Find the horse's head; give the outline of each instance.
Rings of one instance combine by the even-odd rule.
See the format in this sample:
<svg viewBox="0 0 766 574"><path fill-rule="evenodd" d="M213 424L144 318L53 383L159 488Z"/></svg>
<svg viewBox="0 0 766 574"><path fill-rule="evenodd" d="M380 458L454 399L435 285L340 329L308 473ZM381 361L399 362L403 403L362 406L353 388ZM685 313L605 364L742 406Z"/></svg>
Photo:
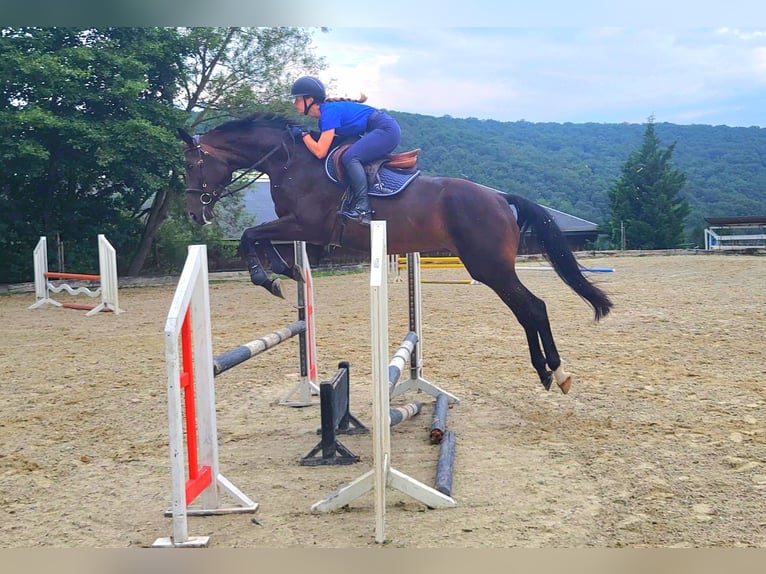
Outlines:
<svg viewBox="0 0 766 574"><path fill-rule="evenodd" d="M221 198L224 187L231 182L233 170L227 162L202 149L200 136L192 136L183 129L178 128L177 134L186 144L184 151L185 159L186 205L189 216L193 221L201 225L211 223L214 217L213 209L216 202Z"/></svg>
<svg viewBox="0 0 766 574"><path fill-rule="evenodd" d="M271 114L254 114L248 117L229 121L216 127L202 135L192 136L182 129L178 128L178 135L185 143L186 206L190 217L199 224L209 224L213 218L213 207L218 200L248 186L248 181L236 189L224 191L226 186L239 180L252 171L268 173L285 169L295 142L288 132L289 119ZM235 180L231 174L240 171Z"/></svg>

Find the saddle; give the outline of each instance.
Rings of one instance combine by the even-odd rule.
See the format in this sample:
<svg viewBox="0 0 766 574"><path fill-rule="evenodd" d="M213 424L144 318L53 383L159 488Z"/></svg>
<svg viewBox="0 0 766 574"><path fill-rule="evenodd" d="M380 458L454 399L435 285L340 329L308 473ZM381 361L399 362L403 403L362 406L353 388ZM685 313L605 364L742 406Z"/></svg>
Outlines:
<svg viewBox="0 0 766 574"><path fill-rule="evenodd" d="M417 158L420 148L408 151L394 154L389 154L368 164L363 165L368 178L368 182L371 184L375 181L377 172L383 167L395 170L400 173L411 173L416 171ZM341 159L351 144L345 144L338 147L333 153L331 158L335 177L339 183L345 181L345 175Z"/></svg>

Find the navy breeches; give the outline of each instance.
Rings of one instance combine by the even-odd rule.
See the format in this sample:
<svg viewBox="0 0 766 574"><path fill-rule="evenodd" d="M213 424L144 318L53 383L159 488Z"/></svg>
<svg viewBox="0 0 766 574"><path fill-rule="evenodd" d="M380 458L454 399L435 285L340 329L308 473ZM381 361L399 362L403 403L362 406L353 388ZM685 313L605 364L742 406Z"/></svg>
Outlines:
<svg viewBox="0 0 766 574"><path fill-rule="evenodd" d="M382 157L392 152L400 144L400 128L397 122L389 115L380 111L376 111L370 116L367 126L367 132L346 151L342 158L342 163L346 165L354 160L366 163Z"/></svg>

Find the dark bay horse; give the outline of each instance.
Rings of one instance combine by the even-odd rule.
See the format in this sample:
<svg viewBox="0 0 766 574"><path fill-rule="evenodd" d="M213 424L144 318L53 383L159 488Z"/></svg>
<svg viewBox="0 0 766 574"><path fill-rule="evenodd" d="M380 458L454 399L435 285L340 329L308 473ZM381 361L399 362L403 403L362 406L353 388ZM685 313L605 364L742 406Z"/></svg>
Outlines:
<svg viewBox="0 0 766 574"><path fill-rule="evenodd" d="M549 389L554 379L565 394L570 389L571 377L563 371L550 326L545 303L522 284L514 268L522 230L529 227L545 251L545 255L561 279L592 306L597 321L608 314L612 306L609 296L584 276L560 229L544 208L522 197L503 193L463 179L419 175L403 192L384 198L370 197L375 220L387 220L388 251L392 254L440 250L447 250L460 257L471 277L491 288L510 309L525 331L532 364L545 388ZM325 176L324 161L314 157L301 142L294 141L288 130L291 121L285 117L258 114L228 122L194 138L179 128L179 135L185 142L186 205L191 218L199 224L209 223L213 217L213 209L238 170L256 170L267 174L271 182L271 194L278 219L244 230L241 240L241 254L246 259L253 283L281 296L279 280L269 279L255 251L258 246L265 249L275 273L290 277L294 274L271 244L271 240L298 241L321 245L341 242L343 246L362 251L370 250L370 228L353 221L343 222L338 214L342 193L338 185Z"/></svg>

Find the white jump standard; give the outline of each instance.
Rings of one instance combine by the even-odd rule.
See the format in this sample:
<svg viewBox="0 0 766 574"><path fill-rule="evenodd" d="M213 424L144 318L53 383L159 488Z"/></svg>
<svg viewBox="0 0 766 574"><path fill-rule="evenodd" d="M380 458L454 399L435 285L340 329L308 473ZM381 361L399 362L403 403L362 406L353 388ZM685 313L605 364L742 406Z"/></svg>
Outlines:
<svg viewBox="0 0 766 574"><path fill-rule="evenodd" d="M173 537L156 539L154 547L206 547L210 537L188 537L187 516L256 511L259 506L223 476L219 470L210 312L206 245L193 245L188 247L188 255L168 315L165 328L165 344L167 379L172 498L170 511L173 521ZM228 493L239 505L232 507L223 507L221 499L222 492ZM192 510L187 506L198 499L202 507ZM184 421L186 428L187 457L184 457ZM188 464L189 477L187 481L185 468ZM181 339L182 355L179 351L179 335Z"/></svg>
<svg viewBox="0 0 766 574"><path fill-rule="evenodd" d="M172 508L165 514L173 517L173 537L158 539L153 546L170 547L207 546L209 537L188 537L187 515L208 515L256 511L258 506L219 472L215 402L215 377L297 335L299 339L301 380L290 395L290 399L280 402L292 406L310 404L317 371L311 288L311 269L307 262L304 242L294 242L296 257L301 279L298 289L298 321L255 340L213 357L206 246L191 245L167 319L165 335L172 490ZM238 505L228 507L222 506L220 494L226 492ZM184 421L186 428L187 457L184 461ZM188 507L194 500L199 500L197 508ZM179 354L179 334L181 342Z"/></svg>
<svg viewBox="0 0 766 574"><path fill-rule="evenodd" d="M369 491L374 490L375 522L375 540L379 543L385 542L386 489L390 486L432 508L449 508L458 505L454 499L393 468L391 461L390 434L391 417L390 410L390 397L411 388L420 389L436 397L440 394L444 394L453 401L459 401L456 397L429 383L420 377L421 365L415 340L419 341L420 317L420 278L412 275L419 275L419 265L410 265L408 269L410 282L410 330L394 361L388 362L388 314L386 221L373 221L371 225L371 260L370 281L373 381L374 385L373 406L374 417L373 434L374 468L336 491L326 498L312 505L311 512L328 512L341 508ZM397 392L396 386L392 386L390 374L398 375L406 359L411 360L410 379L401 383L403 389Z"/></svg>
<svg viewBox="0 0 766 574"><path fill-rule="evenodd" d="M91 316L103 311L110 311L117 315L124 311L119 308L118 295L118 282L115 250L103 234L98 234L99 275L92 274L53 272L48 272L47 237L41 236L34 250L33 258L36 302L28 308L33 309L48 304L55 306L74 309L87 310L86 316ZM101 296L101 303L97 305L89 305L77 303L62 303L52 298L50 293L59 293L63 291L75 295L85 294L90 297L96 297ZM99 287L93 289L83 286L74 288L67 283L53 284L50 279L70 279L93 282L100 281Z"/></svg>

